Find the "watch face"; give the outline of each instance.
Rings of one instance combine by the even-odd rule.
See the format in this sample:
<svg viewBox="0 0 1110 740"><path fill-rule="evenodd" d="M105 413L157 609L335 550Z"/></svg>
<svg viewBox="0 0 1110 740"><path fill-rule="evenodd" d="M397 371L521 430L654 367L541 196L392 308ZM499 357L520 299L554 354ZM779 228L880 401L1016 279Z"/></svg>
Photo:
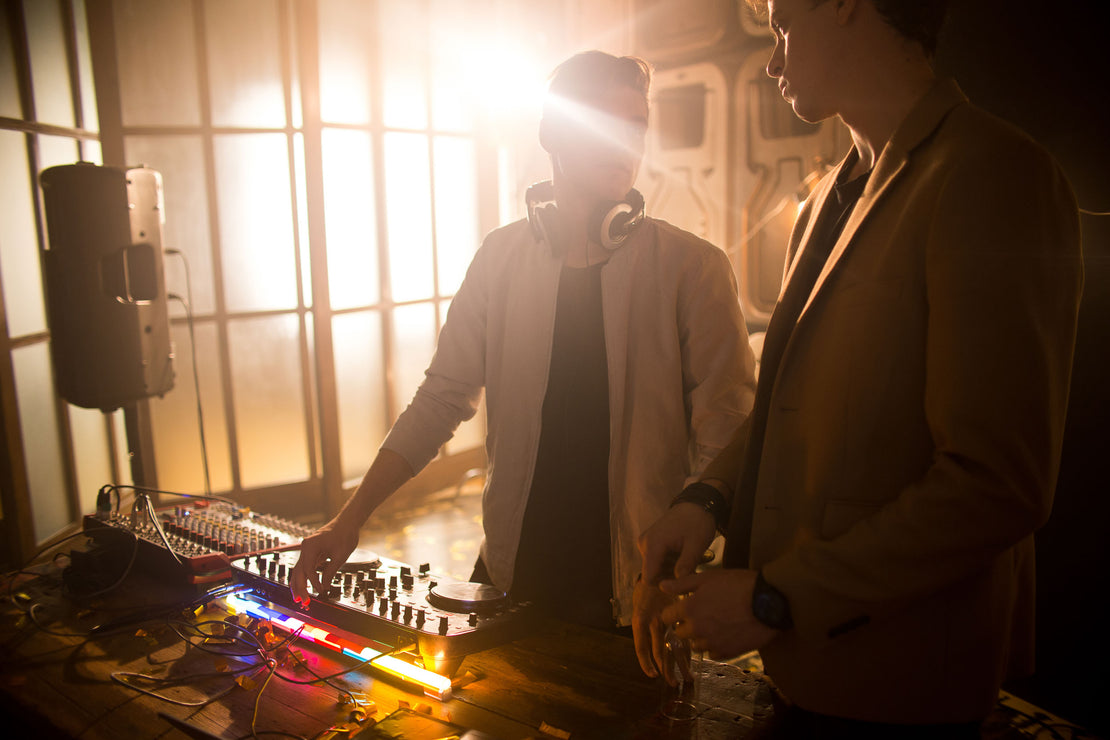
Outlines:
<svg viewBox="0 0 1110 740"><path fill-rule="evenodd" d="M752 607L754 616L768 626L778 629L783 628L786 617L787 604L784 597L779 593L771 591L758 591L753 596Z"/></svg>

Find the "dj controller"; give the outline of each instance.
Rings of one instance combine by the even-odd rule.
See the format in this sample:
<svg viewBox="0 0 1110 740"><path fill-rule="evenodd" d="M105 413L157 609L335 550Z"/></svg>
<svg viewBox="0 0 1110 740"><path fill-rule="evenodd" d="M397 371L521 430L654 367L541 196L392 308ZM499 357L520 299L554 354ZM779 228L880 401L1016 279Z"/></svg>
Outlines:
<svg viewBox="0 0 1110 740"><path fill-rule="evenodd" d="M224 502L207 502L155 510L156 524L147 513L102 512L84 517L85 532L107 528L133 533L138 550L133 559L146 570L205 589L227 582L243 586L242 596L287 614L328 626L390 648L415 645L427 668L450 677L466 655L519 638L528 628L534 613L530 605L514 603L503 591L489 585L456 580L433 572L427 563L415 567L358 549L327 585L306 604L294 601L290 588L291 572L299 557L299 544L312 530L294 522L262 514Z"/></svg>
<svg viewBox="0 0 1110 740"><path fill-rule="evenodd" d="M426 665L440 674L452 675L464 656L521 637L533 615L530 605L513 603L505 593L491 585L459 581L432 572L428 563L415 567L379 556L359 557L359 552L340 568L325 591L305 604L293 601L288 580L299 553L287 550L232 559L235 581L251 586L253 593L288 612L302 615L386 645L415 644Z"/></svg>

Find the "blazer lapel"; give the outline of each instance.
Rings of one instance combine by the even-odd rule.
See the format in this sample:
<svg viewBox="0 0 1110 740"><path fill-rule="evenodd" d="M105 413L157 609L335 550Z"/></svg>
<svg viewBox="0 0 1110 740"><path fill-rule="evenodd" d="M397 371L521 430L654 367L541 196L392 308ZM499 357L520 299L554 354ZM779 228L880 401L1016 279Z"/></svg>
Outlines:
<svg viewBox="0 0 1110 740"><path fill-rule="evenodd" d="M805 315L852 245L855 235L872 210L908 163L912 151L940 125L946 115L960 103L966 103L967 99L954 80L939 80L923 97L903 122L882 151L862 194L837 240L799 316L799 321ZM825 179L824 198L828 198L836 173ZM835 171L840 172L845 163L854 158L852 151ZM807 244L812 228L806 233ZM824 199L815 205L824 206Z"/></svg>

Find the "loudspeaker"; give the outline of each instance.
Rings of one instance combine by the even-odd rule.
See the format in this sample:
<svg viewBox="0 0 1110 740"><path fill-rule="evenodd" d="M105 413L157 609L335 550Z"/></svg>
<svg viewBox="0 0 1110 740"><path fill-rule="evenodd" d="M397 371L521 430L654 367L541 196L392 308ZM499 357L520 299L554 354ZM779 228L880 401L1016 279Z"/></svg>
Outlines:
<svg viewBox="0 0 1110 740"><path fill-rule="evenodd" d="M49 244L43 258L47 314L56 387L61 396L73 405L110 411L137 400L165 393L173 388L174 374L162 258L162 228L164 221L161 175L145 167L124 169L81 163L48 168L41 173Z"/></svg>
<svg viewBox="0 0 1110 740"><path fill-rule="evenodd" d="M645 205L643 195L637 190L632 188L622 201L601 202L591 213L588 226L591 237L608 250L613 251L622 246L628 237L645 218ZM525 195L528 219L533 235L537 242L547 242L557 256L565 252L566 235L555 203L553 182L549 180L535 183L528 188Z"/></svg>

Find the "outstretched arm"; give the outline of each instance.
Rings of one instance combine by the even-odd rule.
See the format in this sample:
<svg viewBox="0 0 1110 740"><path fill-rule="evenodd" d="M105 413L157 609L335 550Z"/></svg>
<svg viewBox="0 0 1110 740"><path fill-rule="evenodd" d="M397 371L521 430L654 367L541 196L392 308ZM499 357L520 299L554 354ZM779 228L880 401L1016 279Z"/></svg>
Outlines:
<svg viewBox="0 0 1110 740"><path fill-rule="evenodd" d="M337 515L317 531L302 541L299 558L291 573L290 588L296 601L308 603L310 595L308 589L310 582L317 594L323 593L327 584L358 545L360 528L374 510L414 475L408 462L401 455L386 448L382 448L357 489Z"/></svg>

